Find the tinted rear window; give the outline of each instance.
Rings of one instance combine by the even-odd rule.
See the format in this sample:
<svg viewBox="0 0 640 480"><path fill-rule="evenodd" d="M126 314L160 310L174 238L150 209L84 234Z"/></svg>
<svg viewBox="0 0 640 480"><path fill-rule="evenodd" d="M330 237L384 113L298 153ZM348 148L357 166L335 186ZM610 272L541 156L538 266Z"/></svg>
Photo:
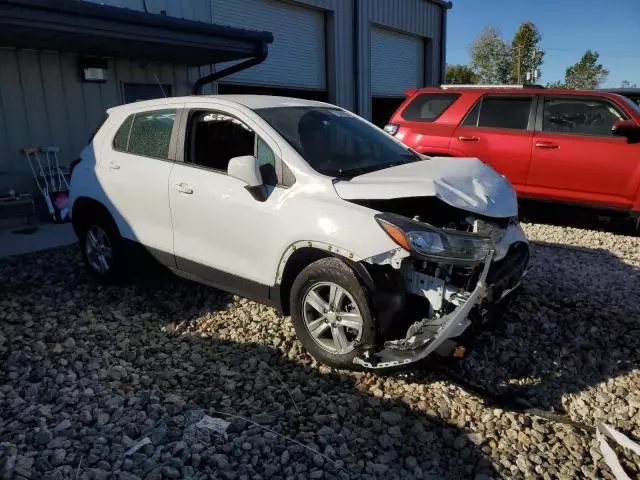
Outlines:
<svg viewBox="0 0 640 480"><path fill-rule="evenodd" d="M498 97L486 96L479 102L478 102L468 114L462 124L464 126L471 126L495 128L526 130L528 123L530 110L532 101L532 97L521 96L513 97Z"/></svg>
<svg viewBox="0 0 640 480"><path fill-rule="evenodd" d="M430 122L435 120L439 117L453 104L460 94L420 94L413 99L401 114L402 118L409 121L419 121Z"/></svg>

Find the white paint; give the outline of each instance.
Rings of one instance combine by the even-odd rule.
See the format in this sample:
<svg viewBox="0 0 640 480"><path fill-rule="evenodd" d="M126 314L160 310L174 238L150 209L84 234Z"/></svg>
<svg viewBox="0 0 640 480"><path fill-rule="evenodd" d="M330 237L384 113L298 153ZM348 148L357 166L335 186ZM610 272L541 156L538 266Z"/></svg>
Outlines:
<svg viewBox="0 0 640 480"><path fill-rule="evenodd" d="M619 445L632 451L637 455L640 455L640 444L632 440L612 427L600 421L597 425L596 436L605 461L615 476L616 480L631 480L621 465L615 452L607 442L607 438L611 439Z"/></svg>
<svg viewBox="0 0 640 480"><path fill-rule="evenodd" d="M237 157L230 159L228 166L228 175L243 182L250 187L259 186L263 184L258 164L256 157L250 155Z"/></svg>
<svg viewBox="0 0 640 480"><path fill-rule="evenodd" d="M452 206L482 215L493 217L511 217L517 215L517 201L515 191L506 179L489 166L474 158L457 159L437 157L433 157L428 160L401 165L358 176L349 181L340 181L335 183L335 189L343 199L386 199L435 196Z"/></svg>

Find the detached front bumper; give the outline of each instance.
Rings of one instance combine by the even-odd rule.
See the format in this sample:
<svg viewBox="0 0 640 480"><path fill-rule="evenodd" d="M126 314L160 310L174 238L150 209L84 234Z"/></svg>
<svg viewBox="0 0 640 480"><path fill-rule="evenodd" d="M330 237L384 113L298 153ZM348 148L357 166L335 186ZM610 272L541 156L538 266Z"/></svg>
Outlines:
<svg viewBox="0 0 640 480"><path fill-rule="evenodd" d="M528 247L524 244L526 251L524 255L519 251L494 263L495 252L491 252L485 260L476 284L471 292L456 292L451 299L457 306L453 311L440 317L424 319L410 326L404 339L385 341L382 348L373 348L365 350L362 354L354 358L354 363L370 369L378 369L401 366L417 362L435 352L444 355L449 355L458 345L479 333L489 322L487 317L490 313L485 307L495 308L504 303L520 286L520 281L525 272L528 262Z"/></svg>

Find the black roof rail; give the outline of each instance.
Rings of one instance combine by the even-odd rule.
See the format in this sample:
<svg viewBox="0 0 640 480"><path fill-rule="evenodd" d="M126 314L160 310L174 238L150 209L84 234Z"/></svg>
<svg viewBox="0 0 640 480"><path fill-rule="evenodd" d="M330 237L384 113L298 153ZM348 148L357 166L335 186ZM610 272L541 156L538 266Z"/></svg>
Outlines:
<svg viewBox="0 0 640 480"><path fill-rule="evenodd" d="M487 88L506 89L529 88L544 89L545 87L541 85L535 84L500 84L496 85L494 84L490 85L486 84L444 84L439 87L443 89L456 88Z"/></svg>

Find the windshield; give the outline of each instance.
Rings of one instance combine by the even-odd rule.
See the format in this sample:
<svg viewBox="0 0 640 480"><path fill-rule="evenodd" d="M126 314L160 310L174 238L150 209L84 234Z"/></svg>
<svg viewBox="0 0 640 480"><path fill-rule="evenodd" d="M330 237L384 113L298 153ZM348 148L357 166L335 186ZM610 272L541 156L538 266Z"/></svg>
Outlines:
<svg viewBox="0 0 640 480"><path fill-rule="evenodd" d="M640 94L635 95L627 94L621 94L622 97L627 104L639 115L640 115Z"/></svg>
<svg viewBox="0 0 640 480"><path fill-rule="evenodd" d="M272 108L257 109L256 113L271 125L281 136L285 138L313 169L325 175L340 177L351 177L401 164L419 160L418 156L393 139L386 133L372 126L355 115L336 108L322 107L276 107Z"/></svg>

